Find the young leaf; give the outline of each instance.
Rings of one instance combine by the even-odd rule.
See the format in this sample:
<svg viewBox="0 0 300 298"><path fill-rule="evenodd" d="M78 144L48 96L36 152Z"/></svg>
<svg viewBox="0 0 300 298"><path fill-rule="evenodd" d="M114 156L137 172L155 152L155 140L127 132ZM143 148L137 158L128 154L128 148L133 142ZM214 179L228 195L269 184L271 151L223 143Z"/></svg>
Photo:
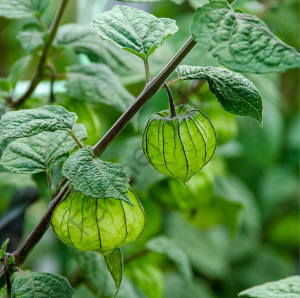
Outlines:
<svg viewBox="0 0 300 298"><path fill-rule="evenodd" d="M119 111L125 111L132 103L135 99L123 86L111 70L106 65L100 64L93 63L86 65L79 65L68 68L68 77L66 82L66 86L68 95L79 100L85 100L91 103L102 103L116 107Z"/></svg>
<svg viewBox="0 0 300 298"><path fill-rule="evenodd" d="M54 165L62 163L68 156L68 152L74 150L77 146L74 140L67 131L60 131L50 132L44 131L37 135L26 138L17 139L9 144L5 149L1 158L1 164L8 170L15 173L32 174L50 170ZM75 124L72 130L79 140L84 141L87 137L86 130L83 124Z"/></svg>
<svg viewBox="0 0 300 298"><path fill-rule="evenodd" d="M194 39L199 43L205 45L208 50L212 51L213 55L218 57L220 63L229 68L236 71L257 73L276 72L282 72L290 69L299 67L300 63L300 57L296 50L283 42L273 34L265 23L255 16L238 11L234 11L227 1L212 1L207 4L197 9L191 28L191 32Z"/></svg>
<svg viewBox="0 0 300 298"><path fill-rule="evenodd" d="M146 248L150 250L158 253L163 254L166 256L175 263L182 275L186 283L190 283L192 280L192 271L190 263L184 251L172 240L164 236L159 236L157 237L152 239L146 244Z"/></svg>
<svg viewBox="0 0 300 298"><path fill-rule="evenodd" d="M112 297L114 298L116 297L119 291L122 279L123 273L123 259L121 251L118 247L110 253L106 255L105 254L105 259L107 266L107 267L111 274L115 282L116 288L116 292L114 296Z"/></svg>
<svg viewBox="0 0 300 298"><path fill-rule="evenodd" d="M262 285L256 286L239 293L238 297L243 298L298 298L300 294L300 289L299 285L300 281L300 276L292 276L285 279L273 282L266 283Z"/></svg>
<svg viewBox="0 0 300 298"><path fill-rule="evenodd" d="M121 48L134 54L143 59L145 59L153 53L157 47L161 45L164 39L177 32L178 28L173 20L165 18L158 18L146 12L131 7L117 5L110 11L94 16L94 28L101 38L110 41Z"/></svg>
<svg viewBox="0 0 300 298"><path fill-rule="evenodd" d="M68 251L71 256L77 263L79 267L82 274L88 282L92 289L97 293L97 297L112 297L115 291L114 288L114 282L110 273L107 269L107 266L104 258L100 254L96 252L90 251L83 252L73 248L69 248Z"/></svg>
<svg viewBox="0 0 300 298"><path fill-rule="evenodd" d="M35 27L29 27L30 30L22 31L19 33L17 38L20 42L22 47L25 51L28 54L32 52L35 49L43 45L44 44L45 34L46 33L42 32Z"/></svg>
<svg viewBox="0 0 300 298"><path fill-rule="evenodd" d="M232 114L246 116L250 116L258 120L262 124L262 100L258 90L256 88L250 81L240 74L216 67L207 67L185 66L178 66L177 71L179 78L183 80L202 79L207 80L211 91L214 93L224 109Z"/></svg>
<svg viewBox="0 0 300 298"><path fill-rule="evenodd" d="M15 62L13 66L11 68L9 76L8 75L7 80L10 84L13 89L15 87L18 80L22 74L23 72L30 62L31 58L31 56L30 55L21 58Z"/></svg>
<svg viewBox="0 0 300 298"><path fill-rule="evenodd" d="M8 0L10 1L4 0L0 0L0 16L11 19L22 18L27 18L31 17L35 15L40 15L47 7L50 3L50 0Z"/></svg>
<svg viewBox="0 0 300 298"><path fill-rule="evenodd" d="M6 252L7 244L8 246L9 239L6 239L2 245L0 252L0 258L4 258Z"/></svg>
<svg viewBox="0 0 300 298"><path fill-rule="evenodd" d="M143 78L144 70L138 57L132 56L129 52L125 52L120 48L108 41L100 39L96 32L90 26L78 24L67 24L59 27L56 38L58 46L67 47L73 49L75 53L87 55L92 62L101 63L109 66L110 69L116 74L120 76L120 79L125 80L128 76L139 75Z"/></svg>
<svg viewBox="0 0 300 298"><path fill-rule="evenodd" d="M40 298L38 297L61 298L71 298L76 293L69 284L66 278L55 274L49 273L35 272L31 272L26 270L25 273L27 276L21 273L17 272L13 274L12 281L12 297L14 298L18 297L19 298L33 297Z"/></svg>
<svg viewBox="0 0 300 298"><path fill-rule="evenodd" d="M93 152L87 148L82 148L73 153L64 163L62 170L63 175L67 178L76 191L78 191L87 196L104 199L110 198L119 199L133 205L128 195L129 179L126 170L119 164L103 161L98 158L93 158Z"/></svg>
<svg viewBox="0 0 300 298"><path fill-rule="evenodd" d="M57 130L62 130L71 131L73 126L77 119L76 113L71 113L66 110L60 106L44 106L39 108L33 109L24 109L22 110L9 112L3 115L0 122L0 143L7 138L18 138L27 137L31 136L36 135L43 131L49 131L53 132Z"/></svg>

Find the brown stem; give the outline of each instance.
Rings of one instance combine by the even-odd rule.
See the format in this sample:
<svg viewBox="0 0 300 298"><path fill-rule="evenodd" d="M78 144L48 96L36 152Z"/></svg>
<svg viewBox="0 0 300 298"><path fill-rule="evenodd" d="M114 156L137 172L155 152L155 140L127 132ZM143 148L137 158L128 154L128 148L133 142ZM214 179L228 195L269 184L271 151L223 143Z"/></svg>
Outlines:
<svg viewBox="0 0 300 298"><path fill-rule="evenodd" d="M44 45L43 47L41 56L39 61L34 75L30 82L30 84L27 90L17 101L13 102L12 103L13 107L15 108L19 108L23 103L33 92L44 76L45 67L47 59L48 54L55 36L62 16L66 6L68 2L68 0L62 0L56 14L48 33L48 37L47 41Z"/></svg>
<svg viewBox="0 0 300 298"><path fill-rule="evenodd" d="M55 67L52 63L48 63L47 66L50 70L51 71L50 80L50 94L49 103L51 103L55 102L54 89L53 91L54 85L54 84L56 76L56 71Z"/></svg>
<svg viewBox="0 0 300 298"><path fill-rule="evenodd" d="M140 109L158 92L168 78L177 67L187 55L194 47L197 43L190 37L188 40L161 72L146 85L144 89L131 106L120 117L103 137L93 148L94 151L97 156L100 156L109 145L123 129Z"/></svg>
<svg viewBox="0 0 300 298"><path fill-rule="evenodd" d="M36 227L28 237L21 245L12 255L14 256L15 260L15 265L18 266L22 265L25 260L32 250L42 237L48 228L49 226L53 211L58 204L66 193L69 185L69 183L67 183L57 196L50 202L48 208ZM0 268L0 278L4 272L4 268Z"/></svg>
<svg viewBox="0 0 300 298"><path fill-rule="evenodd" d="M10 298L11 292L11 284L9 272L8 259L9 255L5 255L4 260L4 269L5 277L7 288L7 293Z"/></svg>

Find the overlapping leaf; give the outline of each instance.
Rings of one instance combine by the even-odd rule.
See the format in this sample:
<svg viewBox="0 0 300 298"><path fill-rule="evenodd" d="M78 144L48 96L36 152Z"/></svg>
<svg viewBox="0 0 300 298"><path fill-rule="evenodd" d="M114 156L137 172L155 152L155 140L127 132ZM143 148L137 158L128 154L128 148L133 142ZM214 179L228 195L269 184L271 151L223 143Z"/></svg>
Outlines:
<svg viewBox="0 0 300 298"><path fill-rule="evenodd" d="M22 47L25 51L27 53L29 53L40 46L43 45L45 37L45 33L40 30L40 29L41 28L34 23L33 24L29 24L19 33L17 38L20 42Z"/></svg>
<svg viewBox="0 0 300 298"><path fill-rule="evenodd" d="M262 285L256 286L239 293L238 297L243 298L298 298L300 295L300 276L293 276L274 282L270 282Z"/></svg>
<svg viewBox="0 0 300 298"><path fill-rule="evenodd" d="M68 132L62 131L48 132L46 131L32 137L18 139L10 143L5 149L1 158L1 164L8 170L15 173L22 173L24 174L28 173L32 174L49 170L56 164L62 163L68 156L68 152L73 150L77 146L75 142ZM85 128L83 124L75 124L72 131L81 141L85 140L87 136Z"/></svg>
<svg viewBox="0 0 300 298"><path fill-rule="evenodd" d="M171 239L168 238L164 236L160 236L150 240L146 245L146 248L150 249L152 251L160 253L165 255L173 261L182 275L185 282L190 283L192 280L192 271L191 266L187 257L183 250Z"/></svg>
<svg viewBox="0 0 300 298"><path fill-rule="evenodd" d="M11 68L9 76L8 75L7 80L10 84L13 89L16 85L16 84L23 72L30 62L31 58L31 56L30 55L21 58L15 62Z"/></svg>
<svg viewBox="0 0 300 298"><path fill-rule="evenodd" d="M221 68L213 67L180 66L178 66L177 71L179 78L183 80L204 79L208 81L210 89L216 96L224 109L229 112L236 115L250 116L258 120L262 124L262 100L258 90L256 88L250 81L240 74L229 71Z"/></svg>
<svg viewBox="0 0 300 298"><path fill-rule="evenodd" d="M119 248L116 248L110 253L106 255L105 254L105 259L108 269L110 272L115 282L116 288L116 292L114 296L112 297L116 297L119 291L122 280L123 274L123 259L122 254Z"/></svg>
<svg viewBox="0 0 300 298"><path fill-rule="evenodd" d="M143 59L145 59L154 52L157 47L161 45L164 39L177 32L178 28L173 20L165 18L158 18L146 12L131 7L116 5L112 10L95 16L94 21L94 28L101 38L110 41L116 45L134 54Z"/></svg>
<svg viewBox="0 0 300 298"><path fill-rule="evenodd" d="M76 151L65 161L62 170L63 175L67 178L76 191L78 191L87 196L99 199L105 199L109 198L120 199L132 205L132 203L128 195L129 180L128 175L124 168L119 164L103 161L98 158L93 158L93 153L91 150L83 148Z"/></svg>
<svg viewBox="0 0 300 298"><path fill-rule="evenodd" d="M265 23L255 16L238 11L234 11L227 1L212 1L207 4L197 9L191 28L191 32L194 39L199 43L204 44L209 51L212 51L213 55L218 57L220 63L229 68L236 71L257 73L276 72L281 72L290 69L299 67L300 63L300 57L296 50L283 42L273 34Z"/></svg>
<svg viewBox="0 0 300 298"><path fill-rule="evenodd" d="M26 271L25 275L18 272L14 273L13 277L12 290L11 294L12 298L42 297L57 298L71 298L76 293L69 284L66 278L55 274L38 272L34 272Z"/></svg>
<svg viewBox="0 0 300 298"><path fill-rule="evenodd" d="M47 7L50 3L50 0L8 0L10 1L4 0L0 0L0 16L1 16L12 19L19 18L27 18L32 17L32 16L41 14Z"/></svg>
<svg viewBox="0 0 300 298"><path fill-rule="evenodd" d="M3 115L0 122L0 143L7 138L18 138L27 137L31 136L36 135L43 131L49 131L53 132L57 130L63 130L70 131L75 123L77 119L76 113L71 113L66 110L60 106L44 106L39 108L33 109L27 109L16 111L9 112Z"/></svg>
<svg viewBox="0 0 300 298"><path fill-rule="evenodd" d="M109 68L107 65L92 63L87 65L80 65L69 67L69 71L66 86L68 95L79 100L85 100L91 103L102 103L113 106L122 111L127 109L135 99L122 85L119 80Z"/></svg>
<svg viewBox="0 0 300 298"><path fill-rule="evenodd" d="M137 72L138 74L142 75L144 70L140 62L139 58L132 56L129 52L125 52L111 43L98 37L97 33L89 26L78 24L67 24L59 27L57 35L57 44L62 47L72 48L77 53L83 54L87 55L92 62L102 63L108 65L116 75L120 75L121 80L125 79L125 76L132 75Z"/></svg>

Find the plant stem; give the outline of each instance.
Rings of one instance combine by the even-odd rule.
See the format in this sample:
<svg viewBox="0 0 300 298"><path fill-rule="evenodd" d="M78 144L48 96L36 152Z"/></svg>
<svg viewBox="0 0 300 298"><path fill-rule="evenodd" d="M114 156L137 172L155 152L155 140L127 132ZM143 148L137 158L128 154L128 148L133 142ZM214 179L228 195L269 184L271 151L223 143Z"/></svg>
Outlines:
<svg viewBox="0 0 300 298"><path fill-rule="evenodd" d="M93 148L94 152L97 156L101 155L109 145L123 129L140 109L158 92L168 78L177 67L187 55L194 47L197 43L190 37L188 40L161 72L146 85L144 89L131 106L127 109L102 138Z"/></svg>
<svg viewBox="0 0 300 298"><path fill-rule="evenodd" d="M171 118L177 117L176 116L176 112L174 103L172 93L170 89L170 88L166 82L164 85L167 91L168 95L170 108Z"/></svg>
<svg viewBox="0 0 300 298"><path fill-rule="evenodd" d="M48 63L47 66L50 70L51 71L50 80L50 92L49 103L51 103L55 102L55 98L53 89L56 76L56 71L55 67L52 63Z"/></svg>
<svg viewBox="0 0 300 298"><path fill-rule="evenodd" d="M117 136L134 116L142 107L147 102L157 93L171 74L197 43L190 37L184 45L167 65L154 79L149 82L133 104L121 116L106 134L93 148L95 154L100 155ZM50 203L45 213L36 227L28 237L13 254L15 258L15 265L22 265L32 250L42 237L48 228L51 220L52 214L56 207L67 192L70 183L68 181L63 188ZM3 266L0 270L0 278L4 273L4 269Z"/></svg>
<svg viewBox="0 0 300 298"><path fill-rule="evenodd" d="M15 265L17 266L22 265L25 260L32 250L42 237L48 228L51 220L52 214L54 210L61 200L67 191L69 184L68 182L61 191L49 204L48 208L36 227L28 237L21 245L12 255L14 256L15 260ZM3 266L0 270L0 278L4 272Z"/></svg>
<svg viewBox="0 0 300 298"><path fill-rule="evenodd" d="M11 103L14 108L19 108L23 103L33 92L44 76L45 67L47 59L48 54L55 36L62 16L68 2L68 0L62 0L56 14L48 33L48 37L47 41L44 45L43 47L41 56L39 61L34 75L30 82L30 84L27 90L17 101Z"/></svg>
<svg viewBox="0 0 300 298"><path fill-rule="evenodd" d="M150 71L149 67L148 60L146 57L144 60L145 73L146 79L146 85L150 80Z"/></svg>
<svg viewBox="0 0 300 298"><path fill-rule="evenodd" d="M45 23L39 14L38 16L36 16L37 19L44 31L47 32L48 30L48 29Z"/></svg>
<svg viewBox="0 0 300 298"><path fill-rule="evenodd" d="M72 131L68 131L68 132L74 140L78 146L80 148L84 148L84 145L83 144Z"/></svg>
<svg viewBox="0 0 300 298"><path fill-rule="evenodd" d="M4 267L5 277L7 288L7 293L10 298L11 296L11 284L9 272L8 259L9 256L7 255L5 255L4 260Z"/></svg>

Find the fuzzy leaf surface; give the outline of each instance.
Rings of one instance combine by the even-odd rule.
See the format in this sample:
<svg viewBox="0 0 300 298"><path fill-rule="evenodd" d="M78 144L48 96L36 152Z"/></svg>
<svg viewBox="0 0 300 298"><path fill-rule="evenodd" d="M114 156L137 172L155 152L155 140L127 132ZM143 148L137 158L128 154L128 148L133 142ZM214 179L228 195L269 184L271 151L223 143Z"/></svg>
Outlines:
<svg viewBox="0 0 300 298"><path fill-rule="evenodd" d="M111 71L109 67L103 64L92 63L87 65L79 65L67 68L69 71L66 86L68 95L79 100L85 100L91 103L97 104L102 103L116 107L119 111L125 111L132 103L135 99L134 96L127 91L120 82L116 75Z"/></svg>
<svg viewBox="0 0 300 298"><path fill-rule="evenodd" d="M36 15L40 15L47 7L50 3L50 0L8 0L10 1L4 0L0 0L0 16L11 19L26 18L32 17L32 16Z"/></svg>
<svg viewBox="0 0 300 298"><path fill-rule="evenodd" d="M101 38L110 41L121 48L134 54L143 59L145 59L151 55L162 43L167 37L177 32L178 28L173 20L165 18L157 18L151 14L128 6L116 5L112 10L95 16L94 21L94 28Z"/></svg>
<svg viewBox="0 0 300 298"><path fill-rule="evenodd" d="M15 173L32 174L50 170L54 165L62 163L68 156L68 152L74 150L77 146L74 140L67 131L62 131L48 132L46 131L32 137L18 139L10 143L5 149L1 158L1 164L8 170ZM82 142L87 138L86 130L83 124L75 124L72 131Z"/></svg>
<svg viewBox="0 0 300 298"><path fill-rule="evenodd" d="M208 67L186 66L178 66L177 72L180 79L184 80L203 79L207 80L211 91L214 93L224 109L232 114L252 117L256 119L262 124L262 100L259 92L256 88L253 83L240 74L217 67Z"/></svg>
<svg viewBox="0 0 300 298"><path fill-rule="evenodd" d="M119 199L131 204L132 204L128 195L129 179L126 170L119 164L103 161L98 158L93 158L93 152L87 148L82 148L73 153L64 163L62 170L63 175L69 180L71 185L76 190L87 196L100 199L106 199L110 198Z"/></svg>
<svg viewBox="0 0 300 298"><path fill-rule="evenodd" d="M300 276L292 276L285 279L273 282L266 283L262 285L256 286L239 293L238 297L243 298L298 298L300 294Z"/></svg>
<svg viewBox="0 0 300 298"><path fill-rule="evenodd" d="M13 277L12 290L12 298L26 298L30 297L41 298L47 297L50 298L71 298L76 293L69 284L66 278L55 274L38 272L34 272L26 271L26 276L18 272L14 273Z"/></svg>
<svg viewBox="0 0 300 298"><path fill-rule="evenodd" d="M225 66L235 71L256 73L281 72L294 68L300 67L300 56L294 48L286 44L270 31L267 25L257 17L240 11L234 11L227 1L212 1L197 9L191 28L191 32L193 37L197 42L206 46L207 50L211 51L214 56L218 57L220 63Z"/></svg>

